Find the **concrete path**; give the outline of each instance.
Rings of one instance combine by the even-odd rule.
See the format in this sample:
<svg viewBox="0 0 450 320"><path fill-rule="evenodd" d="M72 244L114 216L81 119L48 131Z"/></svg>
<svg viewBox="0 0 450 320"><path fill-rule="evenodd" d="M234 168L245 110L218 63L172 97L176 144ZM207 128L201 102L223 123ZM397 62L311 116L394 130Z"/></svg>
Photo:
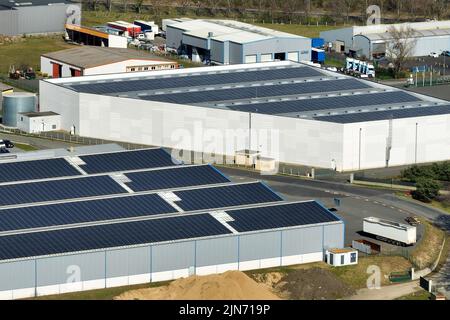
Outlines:
<svg viewBox="0 0 450 320"><path fill-rule="evenodd" d="M415 292L421 290L418 281L414 281L406 283L384 286L379 289L366 289L368 288L358 290L356 294L353 296L346 298L346 300L392 300Z"/></svg>

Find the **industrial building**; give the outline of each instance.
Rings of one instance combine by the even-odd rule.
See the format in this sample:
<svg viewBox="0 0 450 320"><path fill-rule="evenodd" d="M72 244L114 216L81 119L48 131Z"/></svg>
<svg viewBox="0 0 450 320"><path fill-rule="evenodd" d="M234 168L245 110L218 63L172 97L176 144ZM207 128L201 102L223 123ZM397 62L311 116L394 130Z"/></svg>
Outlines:
<svg viewBox="0 0 450 320"><path fill-rule="evenodd" d="M65 34L66 40L85 45L94 46L114 48L121 48L126 49L128 46L128 39L117 32L112 32L109 28L105 27L99 28L101 27L94 28L86 27L74 24L65 24Z"/></svg>
<svg viewBox="0 0 450 320"><path fill-rule="evenodd" d="M2 107L2 125L9 127L17 127L17 120L20 113L27 112L32 112L36 111L37 103L36 95L32 93L24 92L11 92L3 94Z"/></svg>
<svg viewBox="0 0 450 320"><path fill-rule="evenodd" d="M402 28L411 27L414 31L414 38L409 40L415 41L415 47L410 56L426 56L433 52L440 52L450 50L450 20L446 21L436 21L396 24L386 24L363 26L356 26L320 32L320 37L325 39L325 41L332 44L333 49L337 52L342 52L351 53L358 56L364 56L370 59L385 56L389 50L389 46L392 45L392 37L389 33L389 29L393 27L399 30Z"/></svg>
<svg viewBox="0 0 450 320"><path fill-rule="evenodd" d="M67 23L80 24L81 20L81 4L67 0L35 0L19 2L20 1L0 0L0 34L11 36L27 34L36 34L64 32L64 25Z"/></svg>
<svg viewBox="0 0 450 320"><path fill-rule="evenodd" d="M221 65L263 62L278 60L305 61L311 61L311 39L304 37L230 20L198 20L187 20L179 22L175 20L162 22L166 30L166 42L167 50L172 50L187 56L194 61L201 62L208 62Z"/></svg>
<svg viewBox="0 0 450 320"><path fill-rule="evenodd" d="M81 46L76 48L43 54L41 57L41 72L45 73L54 78L117 73L145 71L150 71L170 69L175 69L179 67L178 63L146 52L136 50L89 46Z"/></svg>
<svg viewBox="0 0 450 320"><path fill-rule="evenodd" d="M3 173L0 180L0 299L13 299L168 280L191 275L206 275L232 270L245 270L323 261L326 250L344 247L344 223L340 218L315 201L288 202L261 182L234 183L210 165L184 165L160 148L129 151L69 155L64 157L23 161L2 161L0 168Z"/></svg>
<svg viewBox="0 0 450 320"><path fill-rule="evenodd" d="M28 133L39 133L41 132L59 130L60 128L60 115L54 112L21 112L23 113L18 113L17 128L22 131Z"/></svg>
<svg viewBox="0 0 450 320"><path fill-rule="evenodd" d="M40 80L40 111L53 111L61 115L61 129L83 136L194 151L206 155L215 154L214 161L221 161L217 154L234 158L237 151L248 149L259 152L261 156L273 158L280 162L344 171L438 161L450 159L450 106L449 102L298 63L285 61L254 64L194 68L154 72Z"/></svg>

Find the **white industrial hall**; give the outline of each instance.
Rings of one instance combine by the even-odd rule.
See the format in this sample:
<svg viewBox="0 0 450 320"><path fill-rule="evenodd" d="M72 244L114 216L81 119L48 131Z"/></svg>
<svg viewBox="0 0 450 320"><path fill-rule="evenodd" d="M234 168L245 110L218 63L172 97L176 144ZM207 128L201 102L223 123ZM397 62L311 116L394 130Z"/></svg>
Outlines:
<svg viewBox="0 0 450 320"><path fill-rule="evenodd" d="M262 156L273 158L280 162L346 171L446 160L450 159L450 102L422 95L290 61L260 63L123 74L100 75L40 81L40 111L52 111L61 115L61 128L81 136L187 150L208 154L219 154L233 157L240 149L257 150Z"/></svg>

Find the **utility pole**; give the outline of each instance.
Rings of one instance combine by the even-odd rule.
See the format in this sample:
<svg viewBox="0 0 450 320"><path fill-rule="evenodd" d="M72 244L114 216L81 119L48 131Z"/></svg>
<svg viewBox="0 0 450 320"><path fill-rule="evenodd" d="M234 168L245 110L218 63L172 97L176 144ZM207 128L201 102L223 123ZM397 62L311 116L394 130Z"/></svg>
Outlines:
<svg viewBox="0 0 450 320"><path fill-rule="evenodd" d="M359 131L359 151L358 170L361 170L361 140L362 128L360 128Z"/></svg>
<svg viewBox="0 0 450 320"><path fill-rule="evenodd" d="M415 163L417 163L417 153L418 137L418 124L416 121L415 132Z"/></svg>

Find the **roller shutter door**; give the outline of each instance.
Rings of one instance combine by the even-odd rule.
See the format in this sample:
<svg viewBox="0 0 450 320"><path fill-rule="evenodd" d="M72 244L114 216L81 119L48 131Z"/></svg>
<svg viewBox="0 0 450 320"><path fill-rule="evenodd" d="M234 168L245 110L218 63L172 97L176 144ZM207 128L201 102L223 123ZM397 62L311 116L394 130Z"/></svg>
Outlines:
<svg viewBox="0 0 450 320"><path fill-rule="evenodd" d="M298 62L299 60L299 56L298 52L289 52L288 55L288 60Z"/></svg>
<svg viewBox="0 0 450 320"><path fill-rule="evenodd" d="M270 53L266 54L261 54L261 62L266 62L273 61L272 56L272 54Z"/></svg>
<svg viewBox="0 0 450 320"><path fill-rule="evenodd" d="M257 56L255 55L246 55L245 58L245 63L256 63L257 61Z"/></svg>

